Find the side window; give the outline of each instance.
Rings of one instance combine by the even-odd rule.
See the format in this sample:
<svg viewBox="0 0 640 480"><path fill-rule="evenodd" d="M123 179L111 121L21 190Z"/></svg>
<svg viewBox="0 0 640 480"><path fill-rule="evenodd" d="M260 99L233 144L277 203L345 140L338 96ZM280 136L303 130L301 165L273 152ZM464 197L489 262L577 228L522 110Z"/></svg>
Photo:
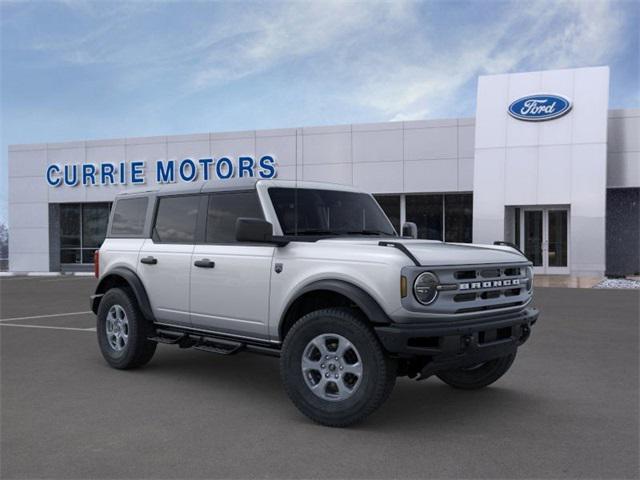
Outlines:
<svg viewBox="0 0 640 480"><path fill-rule="evenodd" d="M194 243L195 239L196 226L200 199L199 195L167 197L160 197L157 211L155 224L153 232L153 240L158 243Z"/></svg>
<svg viewBox="0 0 640 480"><path fill-rule="evenodd" d="M114 212L112 225L111 226L110 235L115 236L138 236L143 235L146 216L148 201L148 197L135 197L137 198L120 199L116 202Z"/></svg>
<svg viewBox="0 0 640 480"><path fill-rule="evenodd" d="M206 232L206 243L235 243L235 231L236 221L238 217L257 218L264 218L261 206L256 191L249 192L230 192L210 194L209 199Z"/></svg>

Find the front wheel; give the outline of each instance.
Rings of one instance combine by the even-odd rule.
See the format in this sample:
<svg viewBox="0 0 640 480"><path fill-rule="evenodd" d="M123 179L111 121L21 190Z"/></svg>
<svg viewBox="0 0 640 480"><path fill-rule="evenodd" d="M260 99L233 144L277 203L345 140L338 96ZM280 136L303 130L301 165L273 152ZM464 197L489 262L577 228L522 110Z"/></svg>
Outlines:
<svg viewBox="0 0 640 480"><path fill-rule="evenodd" d="M473 390L483 388L493 383L503 376L508 371L515 359L516 353L495 359L473 366L439 372L435 375L445 383L455 388L467 390Z"/></svg>
<svg viewBox="0 0 640 480"><path fill-rule="evenodd" d="M139 367L149 362L155 353L157 343L147 339L152 334L152 325L142 314L137 304L135 297L128 289L114 288L107 291L100 303L97 315L97 334L99 346L103 356L110 366L119 369L129 369Z"/></svg>
<svg viewBox="0 0 640 480"><path fill-rule="evenodd" d="M281 359L281 373L285 389L296 407L309 418L321 424L334 427L344 427L360 421L372 413L387 399L395 384L396 372L396 363L386 355L377 339L365 322L350 309L342 308L330 308L309 313L299 320L288 333L283 344Z"/></svg>

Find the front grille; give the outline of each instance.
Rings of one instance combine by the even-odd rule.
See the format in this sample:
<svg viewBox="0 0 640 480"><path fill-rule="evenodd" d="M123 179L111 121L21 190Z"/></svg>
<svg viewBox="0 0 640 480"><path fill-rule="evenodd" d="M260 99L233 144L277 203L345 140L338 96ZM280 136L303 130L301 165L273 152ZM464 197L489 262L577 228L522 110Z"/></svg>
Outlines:
<svg viewBox="0 0 640 480"><path fill-rule="evenodd" d="M407 276L412 283L418 274L425 271L432 271L438 276L441 287L435 302L428 306L428 312L448 314L463 314L509 308L513 309L528 303L531 297L531 293L528 289L526 264L496 264L476 266L470 265L465 265L453 267L407 267L412 271ZM409 297L402 302L414 310L427 311L424 306L420 305Z"/></svg>

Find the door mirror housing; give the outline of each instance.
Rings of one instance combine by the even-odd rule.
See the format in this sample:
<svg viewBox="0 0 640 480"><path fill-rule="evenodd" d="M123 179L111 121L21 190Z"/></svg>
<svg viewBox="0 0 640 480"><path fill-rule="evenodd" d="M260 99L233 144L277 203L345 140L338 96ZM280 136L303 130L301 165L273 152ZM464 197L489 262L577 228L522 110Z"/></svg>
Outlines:
<svg viewBox="0 0 640 480"><path fill-rule="evenodd" d="M273 237L273 227L271 223L259 218L253 218L239 217L236 221L236 240L239 242L264 243L275 244L279 246L289 243L280 237Z"/></svg>
<svg viewBox="0 0 640 480"><path fill-rule="evenodd" d="M416 239L418 238L418 232L417 225L413 222L406 222L402 225L401 232L402 236L411 238Z"/></svg>

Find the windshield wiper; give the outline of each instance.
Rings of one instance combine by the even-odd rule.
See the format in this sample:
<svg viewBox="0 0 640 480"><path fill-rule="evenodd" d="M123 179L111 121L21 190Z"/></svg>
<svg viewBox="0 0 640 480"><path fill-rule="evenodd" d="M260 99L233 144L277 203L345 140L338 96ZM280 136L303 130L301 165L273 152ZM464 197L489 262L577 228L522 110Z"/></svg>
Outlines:
<svg viewBox="0 0 640 480"><path fill-rule="evenodd" d="M304 230L299 230L293 233L294 237L296 235L339 235L344 234L344 232L340 232L328 230L316 229L306 229Z"/></svg>
<svg viewBox="0 0 640 480"><path fill-rule="evenodd" d="M345 233L352 235L354 234L369 235L379 235L392 236L394 235L390 233L385 231L379 230L374 230L362 229L364 230L354 231L349 231Z"/></svg>

